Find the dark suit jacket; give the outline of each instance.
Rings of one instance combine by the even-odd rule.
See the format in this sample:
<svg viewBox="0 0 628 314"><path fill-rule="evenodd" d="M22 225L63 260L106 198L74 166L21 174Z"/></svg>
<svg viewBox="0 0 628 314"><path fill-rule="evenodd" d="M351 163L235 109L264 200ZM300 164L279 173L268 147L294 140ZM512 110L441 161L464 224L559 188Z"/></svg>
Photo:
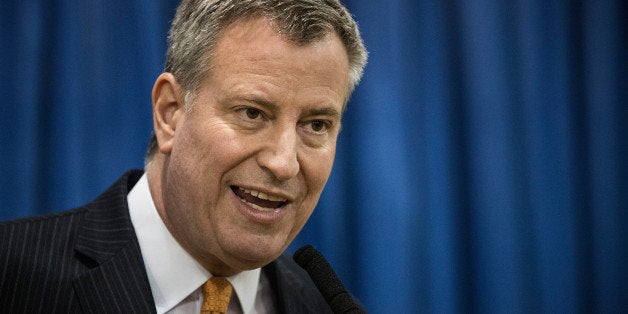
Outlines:
<svg viewBox="0 0 628 314"><path fill-rule="evenodd" d="M152 313L156 311L139 246L129 215L126 195L142 175L142 171L133 171L126 174L93 202L74 210L48 215L0 223L0 313ZM263 268L271 283L279 310L284 313L321 313L330 312L328 306L305 272L287 256L283 256Z"/></svg>

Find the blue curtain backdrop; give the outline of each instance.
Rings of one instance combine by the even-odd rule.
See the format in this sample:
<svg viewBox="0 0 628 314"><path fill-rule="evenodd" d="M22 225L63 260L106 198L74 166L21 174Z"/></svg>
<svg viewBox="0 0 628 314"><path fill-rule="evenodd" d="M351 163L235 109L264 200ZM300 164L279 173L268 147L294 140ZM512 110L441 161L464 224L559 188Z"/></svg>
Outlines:
<svg viewBox="0 0 628 314"><path fill-rule="evenodd" d="M499 0L467 1L354 0L346 1L359 23L371 57L363 81L351 100L340 139L335 168L315 214L290 250L310 242L326 254L342 279L373 313L575 313L584 312L615 313L628 310L628 83L628 4L624 1ZM68 209L93 199L127 169L142 167L144 151L151 131L150 88L163 66L166 32L178 1L78 0L1 0L0 5L0 127L0 216L2 220Z"/></svg>

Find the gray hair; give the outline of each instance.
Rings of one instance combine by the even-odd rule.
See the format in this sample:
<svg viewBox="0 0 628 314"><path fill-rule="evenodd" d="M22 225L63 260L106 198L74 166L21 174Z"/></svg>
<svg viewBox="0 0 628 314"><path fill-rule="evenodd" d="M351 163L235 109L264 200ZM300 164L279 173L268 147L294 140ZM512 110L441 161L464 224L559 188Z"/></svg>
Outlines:
<svg viewBox="0 0 628 314"><path fill-rule="evenodd" d="M167 39L169 44L166 59L165 71L172 73L182 87L187 107L200 88L201 83L211 69L211 61L221 33L229 26L238 21L262 17L269 19L275 30L289 41L299 45L305 45L322 39L333 31L339 36L347 52L349 63L349 87L347 99L361 78L367 59L367 54L356 23L345 7L337 0L183 0L178 8ZM157 143L154 134L150 143L146 161L150 161L157 150Z"/></svg>

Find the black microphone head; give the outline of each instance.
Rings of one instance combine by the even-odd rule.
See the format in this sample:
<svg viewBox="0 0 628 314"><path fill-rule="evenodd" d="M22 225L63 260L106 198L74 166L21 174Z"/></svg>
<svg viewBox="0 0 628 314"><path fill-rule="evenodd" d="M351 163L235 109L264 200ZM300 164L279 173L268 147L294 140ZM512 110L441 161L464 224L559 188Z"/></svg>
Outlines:
<svg viewBox="0 0 628 314"><path fill-rule="evenodd" d="M305 245L296 251L293 257L294 261L307 272L325 300L326 300L334 313L365 313L354 301L337 276L331 266L320 252L315 249L310 245Z"/></svg>
<svg viewBox="0 0 628 314"><path fill-rule="evenodd" d="M293 256L294 261L300 266L305 269L306 265L311 261L314 259L317 254L320 254L313 246L308 244L304 246L297 250Z"/></svg>

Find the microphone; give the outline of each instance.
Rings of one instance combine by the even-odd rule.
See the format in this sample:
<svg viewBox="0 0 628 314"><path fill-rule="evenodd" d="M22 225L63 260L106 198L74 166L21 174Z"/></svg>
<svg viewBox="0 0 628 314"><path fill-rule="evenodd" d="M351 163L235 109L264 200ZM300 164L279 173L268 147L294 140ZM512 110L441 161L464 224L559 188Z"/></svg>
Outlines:
<svg viewBox="0 0 628 314"><path fill-rule="evenodd" d="M334 313L366 313L361 307L357 305L340 280L330 265L321 253L315 249L310 245L306 245L297 250L293 257L294 261L307 272L318 289Z"/></svg>

